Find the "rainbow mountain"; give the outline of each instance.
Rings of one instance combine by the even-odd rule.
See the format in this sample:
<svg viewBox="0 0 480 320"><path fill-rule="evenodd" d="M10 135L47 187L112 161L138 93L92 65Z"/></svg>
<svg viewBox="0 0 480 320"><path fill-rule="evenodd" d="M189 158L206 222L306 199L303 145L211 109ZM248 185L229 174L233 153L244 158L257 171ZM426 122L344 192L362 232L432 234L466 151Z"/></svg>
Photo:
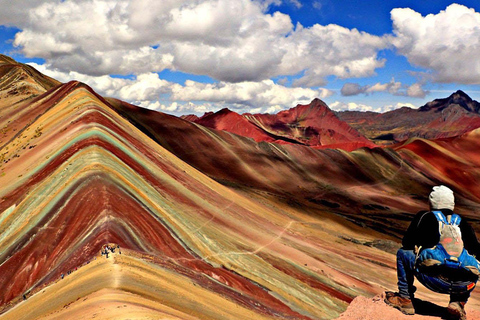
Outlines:
<svg viewBox="0 0 480 320"><path fill-rule="evenodd" d="M442 182L456 191L458 211L471 219L478 232L480 157L478 153L480 129L452 137L432 140L413 138L391 148L365 147L349 152L341 149L319 149L296 143L282 144L259 141L98 95L91 87L75 81L63 84L7 57L0 55L0 319L125 319L139 317L178 319L333 319L339 316L356 296L372 296L396 286L395 251L412 214L426 207L426 198L431 187ZM100 253L106 244L118 248L107 257ZM477 306L480 300L474 293L471 304ZM422 289L420 295L430 298L430 293Z"/></svg>

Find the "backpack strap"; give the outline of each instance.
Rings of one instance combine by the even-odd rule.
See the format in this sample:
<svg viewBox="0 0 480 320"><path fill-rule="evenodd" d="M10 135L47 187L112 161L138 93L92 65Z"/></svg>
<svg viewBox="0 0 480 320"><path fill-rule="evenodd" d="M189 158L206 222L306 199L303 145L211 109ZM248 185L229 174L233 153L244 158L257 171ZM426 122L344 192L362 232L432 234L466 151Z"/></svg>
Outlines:
<svg viewBox="0 0 480 320"><path fill-rule="evenodd" d="M440 211L432 211L432 212L435 216L439 222L441 222L445 224L449 224L444 214Z"/></svg>
<svg viewBox="0 0 480 320"><path fill-rule="evenodd" d="M461 217L458 215L454 213L455 214L452 214L450 223L451 225L455 225L459 226L459 225L461 221Z"/></svg>
<svg viewBox="0 0 480 320"><path fill-rule="evenodd" d="M450 221L448 221L448 220L442 212L437 210L431 212L434 214L438 221L448 225L459 225L461 221L461 217L455 213L451 215Z"/></svg>

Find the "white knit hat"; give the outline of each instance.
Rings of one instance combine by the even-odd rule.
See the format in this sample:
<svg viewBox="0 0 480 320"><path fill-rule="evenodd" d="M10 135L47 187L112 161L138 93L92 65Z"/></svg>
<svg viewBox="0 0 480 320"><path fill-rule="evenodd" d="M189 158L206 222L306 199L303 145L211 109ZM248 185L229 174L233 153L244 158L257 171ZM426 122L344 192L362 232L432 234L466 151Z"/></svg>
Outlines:
<svg viewBox="0 0 480 320"><path fill-rule="evenodd" d="M452 190L445 186L442 185L433 187L433 191L430 193L429 198L430 204L432 209L448 209L453 210L455 205L454 200L454 195Z"/></svg>

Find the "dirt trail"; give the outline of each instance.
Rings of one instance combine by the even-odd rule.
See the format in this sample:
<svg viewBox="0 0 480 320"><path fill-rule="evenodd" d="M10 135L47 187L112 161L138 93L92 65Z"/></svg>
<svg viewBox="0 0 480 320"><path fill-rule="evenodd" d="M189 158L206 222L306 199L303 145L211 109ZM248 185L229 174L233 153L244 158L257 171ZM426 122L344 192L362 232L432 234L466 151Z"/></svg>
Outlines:
<svg viewBox="0 0 480 320"><path fill-rule="evenodd" d="M125 249L121 254L109 254L109 258L102 256L79 268L64 278L55 282L30 296L24 301L20 302L0 316L0 320L21 320L40 319L44 320L83 319L123 320L130 319L157 319L192 320L204 318L213 320L248 319L265 320L271 318L232 301L219 294L197 285L189 278L145 260L129 250Z"/></svg>

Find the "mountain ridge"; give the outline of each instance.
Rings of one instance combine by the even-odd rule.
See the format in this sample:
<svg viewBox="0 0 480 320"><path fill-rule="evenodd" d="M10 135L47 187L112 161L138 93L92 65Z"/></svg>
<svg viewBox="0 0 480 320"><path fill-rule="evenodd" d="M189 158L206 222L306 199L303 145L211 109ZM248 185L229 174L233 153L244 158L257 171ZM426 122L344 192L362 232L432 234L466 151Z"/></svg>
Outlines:
<svg viewBox="0 0 480 320"><path fill-rule="evenodd" d="M374 145L354 129L338 118L321 99L314 99L309 105L298 105L288 110L284 110L274 115L266 114L254 114L246 113L241 115L225 108L215 113L207 113L198 118L187 116L183 118L210 128L226 131L251 138L258 142L263 141L284 144L296 144L307 145L316 148L322 148L335 145L348 151L360 147L374 147Z"/></svg>
<svg viewBox="0 0 480 320"><path fill-rule="evenodd" d="M404 107L384 113L353 111L332 111L324 102L317 98L307 105L301 105L273 114L252 114L248 113L240 114L225 108L215 112L207 112L203 116L187 115L180 117L189 121L194 122L213 129L226 131L251 138L258 142L262 141L283 144L301 144L316 148L338 148L348 151L363 147L372 147L402 142L410 138L417 137L429 139L437 139L458 136L480 127L480 103L471 99L464 91L458 90L446 98L436 99L417 109Z"/></svg>
<svg viewBox="0 0 480 320"><path fill-rule="evenodd" d="M392 148L360 148L350 153L340 149L316 149L307 145L260 142L224 131L219 131L167 114L146 109L112 98L103 98L87 85L73 81L50 88L41 95L25 99L13 112L8 100L0 99L0 119L4 128L0 152L4 157L0 163L0 290L0 318L36 317L59 317L78 318L90 313L102 318L111 317L110 308L125 307L130 313L141 310L146 318L173 314L179 319L197 318L231 320L230 308L235 309L235 319L332 319L339 316L356 296L371 297L396 287L395 251L412 215L427 205L427 196L433 185L447 184L455 191L457 212L471 220L476 232L480 231L477 213L480 209L480 158L480 128L456 137L432 140L414 138ZM118 245L122 252L108 257L99 254L106 244ZM476 309L480 298L475 291L468 304ZM418 297L432 298L432 294L419 287ZM286 120L310 121L285 113Z"/></svg>
<svg viewBox="0 0 480 320"><path fill-rule="evenodd" d="M41 94L56 86L60 85L60 82L39 72L34 68L26 64L19 63L7 56L0 54L0 99L6 101L13 106L13 105Z"/></svg>
<svg viewBox="0 0 480 320"><path fill-rule="evenodd" d="M377 141L380 144L389 144L401 142L414 137L418 137L428 139L435 139L459 136L480 127L480 103L473 100L466 94L462 91L458 90L446 98L434 100L417 109L413 109L408 107L404 107L384 113L365 113L346 111L336 112L337 116L355 128L373 141Z"/></svg>
<svg viewBox="0 0 480 320"><path fill-rule="evenodd" d="M436 99L432 101L427 103L423 106L418 109L420 111L428 111L432 109L436 109L440 111L452 105L459 105L464 109L470 112L479 113L480 111L480 103L474 100L464 92L461 90L457 90L456 92L452 93L449 97L441 99Z"/></svg>

